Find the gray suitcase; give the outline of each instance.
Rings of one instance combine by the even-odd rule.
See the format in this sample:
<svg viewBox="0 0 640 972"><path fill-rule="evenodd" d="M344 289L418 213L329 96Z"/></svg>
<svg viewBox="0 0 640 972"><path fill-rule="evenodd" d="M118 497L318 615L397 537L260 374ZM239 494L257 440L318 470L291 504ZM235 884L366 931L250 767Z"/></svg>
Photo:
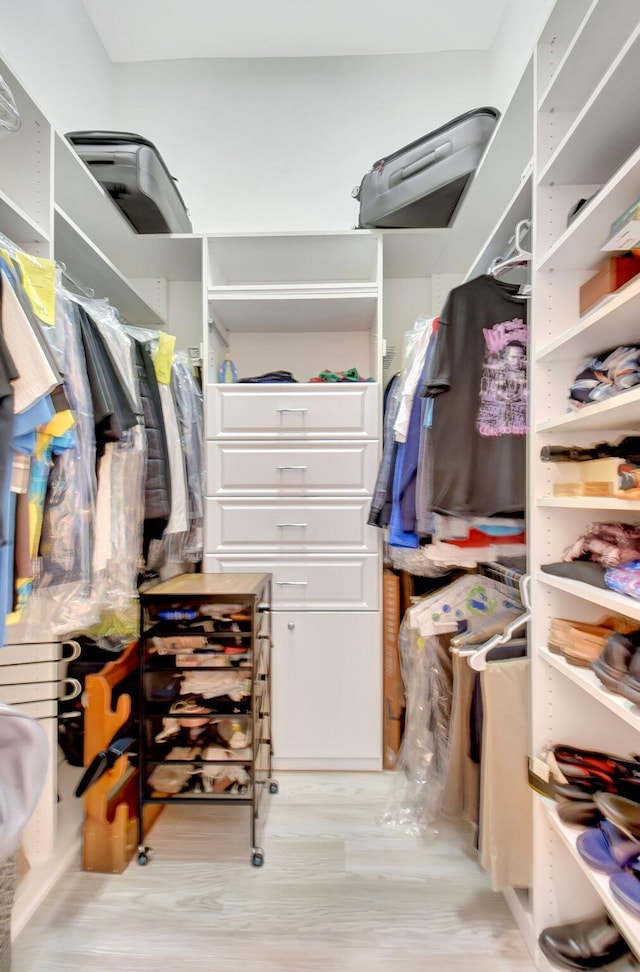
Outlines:
<svg viewBox="0 0 640 972"><path fill-rule="evenodd" d="M363 228L435 228L449 226L459 204L477 168L500 115L496 108L484 107L460 116L438 129L374 163L352 194L360 203L358 227Z"/></svg>
<svg viewBox="0 0 640 972"><path fill-rule="evenodd" d="M103 186L138 233L192 233L192 223L174 179L153 143L136 134L113 132L69 132L66 136L99 183Z"/></svg>

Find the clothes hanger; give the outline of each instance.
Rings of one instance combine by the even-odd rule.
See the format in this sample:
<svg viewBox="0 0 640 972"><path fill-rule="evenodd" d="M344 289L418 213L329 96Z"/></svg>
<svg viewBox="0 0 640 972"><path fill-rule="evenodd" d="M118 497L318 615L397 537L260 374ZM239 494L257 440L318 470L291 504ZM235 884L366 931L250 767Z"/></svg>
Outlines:
<svg viewBox="0 0 640 972"><path fill-rule="evenodd" d="M531 617L530 596L530 587L531 579L529 575L524 575L520 580L520 590L524 613L508 624L502 633L495 635L477 649L458 649L457 653L463 657L467 657L469 666L476 672L483 672L486 668L486 661L488 653L497 646L509 643L515 633L527 624Z"/></svg>
<svg viewBox="0 0 640 972"><path fill-rule="evenodd" d="M510 239L509 244L513 243L513 247L505 256L499 257L493 260L488 269L487 273L495 278L513 268L528 265L532 260L532 254L529 250L525 249L523 242L525 237L531 230L531 220L525 219L520 221L516 224L513 237Z"/></svg>

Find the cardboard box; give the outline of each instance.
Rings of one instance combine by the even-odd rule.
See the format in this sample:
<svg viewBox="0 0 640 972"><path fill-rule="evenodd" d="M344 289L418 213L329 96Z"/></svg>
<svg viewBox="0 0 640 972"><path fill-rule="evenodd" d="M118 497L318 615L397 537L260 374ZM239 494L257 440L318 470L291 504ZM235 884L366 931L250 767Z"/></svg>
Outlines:
<svg viewBox="0 0 640 972"><path fill-rule="evenodd" d="M579 294L579 312L582 317L605 297L615 292L640 272L640 259L632 254L625 254L608 258L602 268L581 287Z"/></svg>
<svg viewBox="0 0 640 972"><path fill-rule="evenodd" d="M405 698L400 666L400 658L398 648L398 635L400 627L400 579L393 571L385 569L383 574L383 769L395 769L401 742L404 723Z"/></svg>

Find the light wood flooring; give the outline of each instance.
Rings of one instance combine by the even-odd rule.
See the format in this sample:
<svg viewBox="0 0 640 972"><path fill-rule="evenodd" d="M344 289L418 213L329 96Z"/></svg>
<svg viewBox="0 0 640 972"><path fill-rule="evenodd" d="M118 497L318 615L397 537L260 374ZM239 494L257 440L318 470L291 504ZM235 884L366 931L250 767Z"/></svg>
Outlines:
<svg viewBox="0 0 640 972"><path fill-rule="evenodd" d="M75 869L65 875L14 943L12 972L164 972L168 970L235 972L533 972L534 967L502 897L491 891L487 876L477 864L467 826L448 824L426 841L378 827L376 821L390 792L391 774L280 773L280 793L265 797L266 811L261 841L266 860L262 869L250 866L248 809L236 806L168 806L148 839L156 854L145 868L133 861L123 875L95 875Z"/></svg>

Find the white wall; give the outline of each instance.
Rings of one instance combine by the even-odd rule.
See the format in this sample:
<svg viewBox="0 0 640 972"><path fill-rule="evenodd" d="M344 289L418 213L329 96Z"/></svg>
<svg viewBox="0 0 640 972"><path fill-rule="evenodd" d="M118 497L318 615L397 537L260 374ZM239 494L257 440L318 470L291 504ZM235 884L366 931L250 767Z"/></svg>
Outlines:
<svg viewBox="0 0 640 972"><path fill-rule="evenodd" d="M0 53L56 128L62 132L74 129L111 128L113 124L112 103L112 64L80 0L0 0Z"/></svg>
<svg viewBox="0 0 640 972"><path fill-rule="evenodd" d="M170 168L178 178L196 230L226 232L346 229L356 224L358 207L349 194L373 161L463 112L486 103L488 88L488 54L467 52L423 55L285 59L239 59L195 60L114 65L115 112L119 128L143 133L156 143Z"/></svg>
<svg viewBox="0 0 640 972"><path fill-rule="evenodd" d="M497 34L489 53L489 89L490 104L502 110L506 108L533 51L537 39L547 19L555 0L509 0Z"/></svg>

